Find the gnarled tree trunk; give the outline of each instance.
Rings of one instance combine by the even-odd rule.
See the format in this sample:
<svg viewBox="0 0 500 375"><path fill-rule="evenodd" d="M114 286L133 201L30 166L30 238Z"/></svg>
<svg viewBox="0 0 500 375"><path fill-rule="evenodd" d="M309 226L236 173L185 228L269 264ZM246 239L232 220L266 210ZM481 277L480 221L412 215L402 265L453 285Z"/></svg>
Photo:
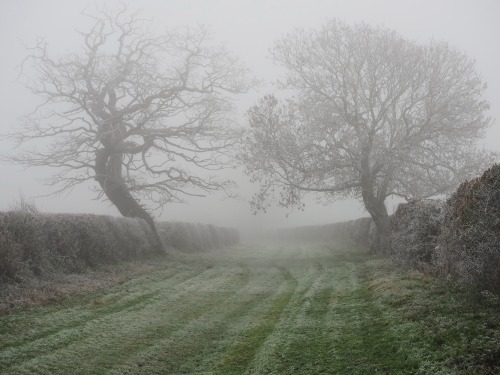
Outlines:
<svg viewBox="0 0 500 375"><path fill-rule="evenodd" d="M374 234L370 239L370 252L380 254L386 253L390 250L391 226L390 218L388 214L384 199L377 197L374 193L373 184L371 184L369 178L365 179L361 178L362 184L362 197L365 207L372 219L376 229Z"/></svg>
<svg viewBox="0 0 500 375"><path fill-rule="evenodd" d="M121 174L122 168L122 159L123 155L120 153L113 153L104 147L96 152L95 165L96 179L100 185L104 193L107 197L115 206L123 216L127 217L144 219L148 224L151 229L154 236L154 240L159 251L163 252L164 250L161 240L158 234L156 226L152 217L136 200L131 194L126 185Z"/></svg>
<svg viewBox="0 0 500 375"><path fill-rule="evenodd" d="M372 236L370 240L370 253L379 254L385 254L390 251L391 241L391 221L386 210L385 213L377 214L370 214L372 218L375 227L375 231Z"/></svg>

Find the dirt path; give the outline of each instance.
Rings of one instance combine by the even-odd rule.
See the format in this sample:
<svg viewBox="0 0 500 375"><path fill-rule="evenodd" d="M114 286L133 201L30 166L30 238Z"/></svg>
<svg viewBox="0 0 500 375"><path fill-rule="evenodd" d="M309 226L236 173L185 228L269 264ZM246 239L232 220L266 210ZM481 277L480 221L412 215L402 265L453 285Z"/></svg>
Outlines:
<svg viewBox="0 0 500 375"><path fill-rule="evenodd" d="M7 374L303 374L341 374L414 373L419 365L412 340L416 328L411 325L397 332L389 328L391 316L370 294L366 273L367 267L378 259L343 249L320 246L242 246L203 255L178 255L168 260L164 269L146 274L102 293L95 293L61 303L0 317L0 373Z"/></svg>

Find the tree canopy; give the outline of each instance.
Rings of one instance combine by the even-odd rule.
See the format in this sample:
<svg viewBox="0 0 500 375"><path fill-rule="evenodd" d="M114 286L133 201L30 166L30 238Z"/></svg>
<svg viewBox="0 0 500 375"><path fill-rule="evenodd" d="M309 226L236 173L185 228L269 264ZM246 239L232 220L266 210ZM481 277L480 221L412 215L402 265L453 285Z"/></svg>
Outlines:
<svg viewBox="0 0 500 375"><path fill-rule="evenodd" d="M352 26L332 20L319 30L297 30L276 42L271 51L275 62L285 69L285 78L279 86L291 95L283 102L272 95L266 96L247 112L251 128L246 136L242 159L250 175L262 184L260 192L254 196L252 203L255 209L264 209L274 200L287 207L301 206L304 193L314 192L327 201L347 196L360 197L380 232L374 247L379 248L388 228L388 216L384 201L390 196L399 196L406 199L428 197L447 192L461 181L477 174L493 160L493 155L479 149L476 145L492 121L487 117L488 104L483 96L486 86L477 72L473 59L443 42L418 43L406 39L388 29L363 24Z"/></svg>
<svg viewBox="0 0 500 375"><path fill-rule="evenodd" d="M54 57L49 51L48 44L42 40L32 49L23 63L23 70L29 78L28 87L37 95L43 98L43 102L25 120L24 125L12 135L23 147L24 151L11 156L10 160L29 166L47 166L56 168L56 172L49 181L62 191L89 180L96 180L102 193L126 216L140 216L152 221L139 199L152 203L154 207L162 207L166 202L181 201L187 195L202 195L207 192L227 189L227 182L212 176L210 171L225 167L231 161L224 156L228 148L235 143L239 135L231 125L234 94L245 92L249 86L246 70L241 63L223 48L212 43L206 28L168 30L160 35L150 33L151 24L141 18L139 14L122 9L114 12L100 11L95 14L86 14L93 23L88 31L80 32L82 43L74 52Z"/></svg>

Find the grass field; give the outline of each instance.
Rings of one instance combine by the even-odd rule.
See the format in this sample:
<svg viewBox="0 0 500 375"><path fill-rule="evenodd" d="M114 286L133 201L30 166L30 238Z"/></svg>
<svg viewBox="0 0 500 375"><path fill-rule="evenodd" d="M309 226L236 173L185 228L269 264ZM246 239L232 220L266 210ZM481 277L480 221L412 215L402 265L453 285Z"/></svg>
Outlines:
<svg viewBox="0 0 500 375"><path fill-rule="evenodd" d="M158 261L160 267L103 291L64 298L58 302L0 316L0 374L342 374L495 374L500 372L500 305L497 299L488 295L472 304L442 283L418 273L402 274L393 269L386 258L367 255L344 246L243 245L206 254L175 254Z"/></svg>

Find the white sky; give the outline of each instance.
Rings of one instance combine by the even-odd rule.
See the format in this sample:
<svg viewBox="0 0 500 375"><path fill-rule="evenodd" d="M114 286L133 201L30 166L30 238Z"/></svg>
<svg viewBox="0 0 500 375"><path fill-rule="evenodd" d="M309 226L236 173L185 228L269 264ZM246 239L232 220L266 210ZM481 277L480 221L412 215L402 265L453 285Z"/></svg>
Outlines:
<svg viewBox="0 0 500 375"><path fill-rule="evenodd" d="M129 0L129 9L142 8L146 17L152 18L160 30L165 27L203 24L211 27L215 40L223 42L246 63L256 77L268 82L241 99L242 112L271 89L269 82L277 78L278 71L268 57L268 50L276 39L297 27L317 27L330 18L337 18L350 23L364 22L376 25L383 25L396 30L406 37L424 42L433 39L447 41L476 60L478 70L488 84L487 98L491 103L491 117L500 119L500 0L307 0L147 0L137 1ZM88 21L79 13L86 7L99 2L76 0L0 0L0 46L2 52L0 62L0 134L12 131L19 123L19 118L32 110L38 100L17 81L16 67L27 53L22 44L33 44L38 36L44 36L55 54L79 49L80 41L75 29L84 27ZM366 215L358 201L338 202L327 207L316 204L313 199L307 199L305 212L293 212L287 217L287 210L276 209L266 215L252 216L247 201L253 189L237 171L232 171L242 190L242 200L221 200L220 195L194 200L190 204L166 206L160 218L164 220L195 221L255 229L271 226L311 225L352 219ZM93 195L88 186L82 186L66 196L51 198L35 198L51 191L37 181L52 172L41 169L24 170L15 166L0 164L0 210L6 210L22 193L33 200L43 211L88 212L117 215L117 211L106 202L92 201ZM496 122L489 132L485 143L489 148L500 151L500 126ZM9 144L0 142L2 153L10 152ZM110 6L117 1L107 1Z"/></svg>

